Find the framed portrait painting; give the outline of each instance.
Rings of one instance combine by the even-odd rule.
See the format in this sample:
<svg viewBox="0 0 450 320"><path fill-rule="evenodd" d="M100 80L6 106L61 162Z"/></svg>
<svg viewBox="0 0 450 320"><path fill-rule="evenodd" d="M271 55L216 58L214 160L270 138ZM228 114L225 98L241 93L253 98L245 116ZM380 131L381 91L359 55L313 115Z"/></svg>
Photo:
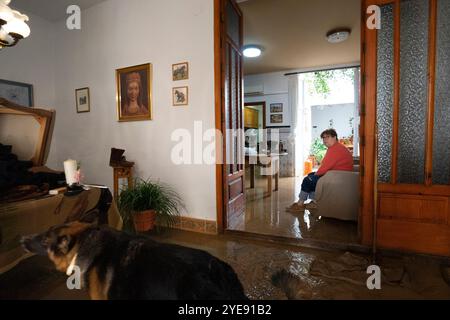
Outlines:
<svg viewBox="0 0 450 320"><path fill-rule="evenodd" d="M30 84L0 79L0 96L10 101L22 106L32 107L34 102L33 101L33 86Z"/></svg>
<svg viewBox="0 0 450 320"><path fill-rule="evenodd" d="M179 106L188 105L188 87L186 86L182 87L177 87L172 89L173 101L173 106Z"/></svg>
<svg viewBox="0 0 450 320"><path fill-rule="evenodd" d="M152 119L152 64L146 64L123 68L116 70L117 94L117 105L118 121L127 121L150 120Z"/></svg>
<svg viewBox="0 0 450 320"><path fill-rule="evenodd" d="M77 113L82 113L91 111L90 110L90 103L89 88L85 87L87 88L84 88L76 89L76 107Z"/></svg>
<svg viewBox="0 0 450 320"><path fill-rule="evenodd" d="M184 63L173 64L172 67L172 75L173 81L184 80L190 79L189 78L189 69L188 62L182 62Z"/></svg>

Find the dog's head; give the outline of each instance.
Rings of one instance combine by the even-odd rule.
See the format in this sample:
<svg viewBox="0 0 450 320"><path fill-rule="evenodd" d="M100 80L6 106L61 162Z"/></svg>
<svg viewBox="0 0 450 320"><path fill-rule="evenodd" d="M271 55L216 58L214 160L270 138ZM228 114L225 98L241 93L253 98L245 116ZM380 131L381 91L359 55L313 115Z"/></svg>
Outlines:
<svg viewBox="0 0 450 320"><path fill-rule="evenodd" d="M55 226L42 233L22 237L21 242L24 249L29 252L35 253L39 255L47 255L54 263L57 269L57 270L65 272L69 266L72 260L77 253L78 249L77 241L80 234L93 225L76 221L66 224Z"/></svg>

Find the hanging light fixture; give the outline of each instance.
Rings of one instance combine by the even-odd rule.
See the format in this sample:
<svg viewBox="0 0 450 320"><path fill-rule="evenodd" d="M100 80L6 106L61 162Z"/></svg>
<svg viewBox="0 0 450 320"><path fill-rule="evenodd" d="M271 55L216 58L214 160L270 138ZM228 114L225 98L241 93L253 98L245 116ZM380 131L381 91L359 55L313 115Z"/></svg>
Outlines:
<svg viewBox="0 0 450 320"><path fill-rule="evenodd" d="M20 40L29 36L30 34L30 27L24 22L29 20L28 16L22 14L16 10L13 10L8 6L11 0L0 0L0 49L4 47L10 47L15 45Z"/></svg>

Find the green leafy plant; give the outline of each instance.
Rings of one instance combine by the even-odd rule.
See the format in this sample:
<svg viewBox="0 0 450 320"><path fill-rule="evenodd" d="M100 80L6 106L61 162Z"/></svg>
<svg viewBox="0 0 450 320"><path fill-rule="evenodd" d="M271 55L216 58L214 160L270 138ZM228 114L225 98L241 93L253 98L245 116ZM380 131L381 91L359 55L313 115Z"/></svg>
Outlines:
<svg viewBox="0 0 450 320"><path fill-rule="evenodd" d="M126 230L133 230L133 215L138 214L143 211L152 210L156 211L156 227L158 231L160 226L169 227L173 226L178 221L180 214L179 209L184 206L180 196L168 185L158 182L153 182L149 180L136 179L134 185L123 190L118 197L118 208L124 222L124 226Z"/></svg>
<svg viewBox="0 0 450 320"><path fill-rule="evenodd" d="M316 138L313 142L311 146L311 153L319 163L322 161L326 153L327 149L325 145L323 143L321 138Z"/></svg>
<svg viewBox="0 0 450 320"><path fill-rule="evenodd" d="M323 71L319 71L310 73L307 77L307 81L311 84L310 88L310 94L322 95L326 99L331 92L330 81L336 81L345 80L354 81L355 77L354 69L350 68L349 69L327 70Z"/></svg>

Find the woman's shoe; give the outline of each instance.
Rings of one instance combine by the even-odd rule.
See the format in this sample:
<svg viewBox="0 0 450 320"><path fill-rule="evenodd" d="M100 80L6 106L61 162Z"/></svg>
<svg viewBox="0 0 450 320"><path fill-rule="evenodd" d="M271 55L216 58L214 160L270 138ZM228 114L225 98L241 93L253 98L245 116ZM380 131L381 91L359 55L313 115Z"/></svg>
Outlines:
<svg viewBox="0 0 450 320"><path fill-rule="evenodd" d="M317 209L317 203L315 201L311 201L311 202L306 204L306 209L309 210L313 210Z"/></svg>
<svg viewBox="0 0 450 320"><path fill-rule="evenodd" d="M297 203L294 203L288 207L287 206L286 211L291 212L301 212L305 210L306 208L305 204L295 202Z"/></svg>

